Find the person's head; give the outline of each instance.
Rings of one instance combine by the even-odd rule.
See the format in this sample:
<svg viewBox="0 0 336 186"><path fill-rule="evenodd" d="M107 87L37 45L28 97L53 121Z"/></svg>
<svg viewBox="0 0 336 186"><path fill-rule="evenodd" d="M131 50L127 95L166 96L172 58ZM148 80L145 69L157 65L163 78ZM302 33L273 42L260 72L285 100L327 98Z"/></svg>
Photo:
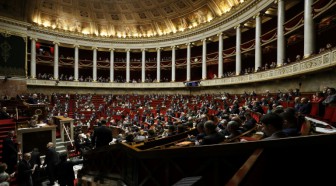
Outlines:
<svg viewBox="0 0 336 186"><path fill-rule="evenodd" d="M2 107L2 111L7 112L7 107Z"/></svg>
<svg viewBox="0 0 336 186"><path fill-rule="evenodd" d="M284 109L282 105L277 105L279 106L276 106L272 112L276 114L280 114L285 111L284 110Z"/></svg>
<svg viewBox="0 0 336 186"><path fill-rule="evenodd" d="M287 112L295 116L296 114L296 110L292 107L288 107L283 111L286 112Z"/></svg>
<svg viewBox="0 0 336 186"><path fill-rule="evenodd" d="M15 136L14 135L14 131L12 130L8 132L8 136L11 137Z"/></svg>
<svg viewBox="0 0 336 186"><path fill-rule="evenodd" d="M332 95L336 93L336 89L334 88L328 88L327 91L327 95Z"/></svg>
<svg viewBox="0 0 336 186"><path fill-rule="evenodd" d="M0 173L1 173L5 172L7 168L7 164L5 163L0 163Z"/></svg>
<svg viewBox="0 0 336 186"><path fill-rule="evenodd" d="M294 114L291 112L284 112L279 115L283 118L284 121L283 126L285 128L296 128L297 126L297 119L295 115L295 112Z"/></svg>
<svg viewBox="0 0 336 186"><path fill-rule="evenodd" d="M227 119L223 119L219 122L218 127L223 130L227 128L228 120Z"/></svg>
<svg viewBox="0 0 336 186"><path fill-rule="evenodd" d="M260 122L261 122L263 126L263 130L266 136L271 136L274 132L281 131L283 128L283 119L278 114L274 113L268 113L261 117Z"/></svg>
<svg viewBox="0 0 336 186"><path fill-rule="evenodd" d="M47 144L47 148L51 148L55 146L54 145L53 142L48 142Z"/></svg>
<svg viewBox="0 0 336 186"><path fill-rule="evenodd" d="M239 129L239 123L235 121L229 121L227 125L227 131L232 134L232 133L236 133Z"/></svg>
<svg viewBox="0 0 336 186"><path fill-rule="evenodd" d="M106 125L106 119L105 121L104 119L100 121L100 123L103 127L104 126Z"/></svg>
<svg viewBox="0 0 336 186"><path fill-rule="evenodd" d="M24 160L29 161L31 158L31 153L24 153L23 158Z"/></svg>
<svg viewBox="0 0 336 186"><path fill-rule="evenodd" d="M243 122L240 118L240 117L236 115L232 117L231 120L232 121L236 121L240 126Z"/></svg>
<svg viewBox="0 0 336 186"><path fill-rule="evenodd" d="M207 135L212 134L216 132L216 126L212 120L209 120L204 123L204 128L205 132Z"/></svg>
<svg viewBox="0 0 336 186"><path fill-rule="evenodd" d="M294 100L295 103L299 103L300 101L300 97L295 97Z"/></svg>
<svg viewBox="0 0 336 186"><path fill-rule="evenodd" d="M306 97L302 97L301 99L301 103L304 103L302 104L307 103L308 103L308 99Z"/></svg>
<svg viewBox="0 0 336 186"><path fill-rule="evenodd" d="M32 152L39 152L39 149L37 148L33 148Z"/></svg>

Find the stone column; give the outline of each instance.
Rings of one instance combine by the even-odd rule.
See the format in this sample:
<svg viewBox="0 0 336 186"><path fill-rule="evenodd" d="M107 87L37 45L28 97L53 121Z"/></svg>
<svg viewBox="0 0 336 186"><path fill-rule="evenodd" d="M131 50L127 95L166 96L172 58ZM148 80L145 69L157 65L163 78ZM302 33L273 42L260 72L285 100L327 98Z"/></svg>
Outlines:
<svg viewBox="0 0 336 186"><path fill-rule="evenodd" d="M191 77L191 43L187 43L186 46L187 44L187 74L186 81L190 81Z"/></svg>
<svg viewBox="0 0 336 186"><path fill-rule="evenodd" d="M176 67L176 59L175 50L176 46L172 46L171 49L172 47L172 74L171 81L174 82L175 82L176 78L175 79Z"/></svg>
<svg viewBox="0 0 336 186"><path fill-rule="evenodd" d="M235 27L236 31L236 75L240 75L241 71L241 30L240 25L238 25Z"/></svg>
<svg viewBox="0 0 336 186"><path fill-rule="evenodd" d="M305 0L304 5L304 58L306 58L313 54L315 50L315 46L314 29L314 24L312 12L312 8L313 0Z"/></svg>
<svg viewBox="0 0 336 186"><path fill-rule="evenodd" d="M146 78L145 67L145 61L146 63L145 58L146 57L145 54L146 56L145 49L141 49L142 53L142 66L141 70L142 74L141 72L142 82L144 83Z"/></svg>
<svg viewBox="0 0 336 186"><path fill-rule="evenodd" d="M130 49L126 49L127 54L126 57L126 82L129 83L130 81Z"/></svg>
<svg viewBox="0 0 336 186"><path fill-rule="evenodd" d="M224 34L220 33L218 35L219 38L218 43L219 47L218 45L218 76L216 77L221 78L223 74L223 35Z"/></svg>
<svg viewBox="0 0 336 186"><path fill-rule="evenodd" d="M285 13L285 5L284 0L279 0L277 1L278 5L278 14L277 33L277 66L281 66L284 63L285 59L285 40L284 31Z"/></svg>
<svg viewBox="0 0 336 186"><path fill-rule="evenodd" d="M206 38L202 40L202 79L205 80L207 79L207 67L206 63L207 47Z"/></svg>
<svg viewBox="0 0 336 186"><path fill-rule="evenodd" d="M77 45L75 45L74 52L74 81L78 81L79 77L79 46Z"/></svg>
<svg viewBox="0 0 336 186"><path fill-rule="evenodd" d="M255 71L257 71L258 67L261 67L262 65L262 56L261 39L261 20L260 13L254 16L254 17L256 21L256 25L255 38Z"/></svg>
<svg viewBox="0 0 336 186"><path fill-rule="evenodd" d="M157 50L157 78L156 78L158 83L159 81L160 83L160 76L161 78L160 73L160 67L161 57L161 53L160 48L155 49Z"/></svg>
<svg viewBox="0 0 336 186"><path fill-rule="evenodd" d="M31 40L31 61L30 68L31 66L30 73L30 77L31 79L35 79L36 77L36 43L37 39L35 38L30 38Z"/></svg>
<svg viewBox="0 0 336 186"><path fill-rule="evenodd" d="M59 50L58 46L59 48L59 43L57 42L53 42L54 46L54 79L57 80L59 79Z"/></svg>
<svg viewBox="0 0 336 186"><path fill-rule="evenodd" d="M93 82L96 82L97 80L97 47L93 47L93 75L92 79L93 77Z"/></svg>
<svg viewBox="0 0 336 186"><path fill-rule="evenodd" d="M110 50L110 82L114 82L114 50L112 47Z"/></svg>

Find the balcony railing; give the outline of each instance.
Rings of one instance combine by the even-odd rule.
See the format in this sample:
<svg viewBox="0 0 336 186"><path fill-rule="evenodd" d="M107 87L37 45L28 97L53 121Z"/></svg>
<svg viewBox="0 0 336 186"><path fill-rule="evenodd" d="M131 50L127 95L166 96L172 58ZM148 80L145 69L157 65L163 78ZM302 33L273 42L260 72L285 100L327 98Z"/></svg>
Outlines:
<svg viewBox="0 0 336 186"><path fill-rule="evenodd" d="M259 72L251 74L230 77L207 80L200 81L200 86L209 86L228 85L249 83L256 82L279 79L294 76L308 73L330 68L336 66L336 47L331 50L308 58L295 63L289 64L266 71ZM54 80L49 80L27 79L27 85L32 86L50 86L73 87L108 88L135 88L133 89L142 88L181 88L185 87L184 82L171 82L149 83L118 83L110 82L112 83L89 82L65 81L61 81L56 84Z"/></svg>

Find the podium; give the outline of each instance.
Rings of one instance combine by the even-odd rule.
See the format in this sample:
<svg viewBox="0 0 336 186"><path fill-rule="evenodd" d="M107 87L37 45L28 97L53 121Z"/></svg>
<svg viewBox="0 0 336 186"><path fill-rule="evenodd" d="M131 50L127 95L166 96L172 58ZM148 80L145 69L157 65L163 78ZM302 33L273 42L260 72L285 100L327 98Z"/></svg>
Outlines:
<svg viewBox="0 0 336 186"><path fill-rule="evenodd" d="M37 124L37 127L31 128L18 128L17 131L17 142L22 145L19 146L19 147L22 153L30 152L35 148L39 148L41 155L45 155L47 149L46 146L48 142L52 142L56 145L56 125L41 124Z"/></svg>
<svg viewBox="0 0 336 186"><path fill-rule="evenodd" d="M60 116L55 116L54 119L55 120L54 123L59 126L61 138L62 142L69 141L71 141L71 143L74 139L74 119L68 117ZM65 131L65 128L69 133L70 140L64 140L69 138L68 137L67 135L68 135ZM70 130L70 131L68 130L69 128Z"/></svg>

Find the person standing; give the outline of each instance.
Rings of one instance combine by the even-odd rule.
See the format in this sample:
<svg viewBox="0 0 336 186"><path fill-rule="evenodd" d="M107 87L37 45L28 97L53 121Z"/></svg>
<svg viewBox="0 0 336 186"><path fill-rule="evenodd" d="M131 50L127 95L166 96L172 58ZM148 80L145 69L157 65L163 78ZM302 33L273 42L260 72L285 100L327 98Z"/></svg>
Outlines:
<svg viewBox="0 0 336 186"><path fill-rule="evenodd" d="M106 121L104 120L101 121L101 126L96 127L94 130L92 137L92 143L95 147L96 148L104 146L109 145L109 144L112 140L113 139L112 134L112 130L106 126Z"/></svg>
<svg viewBox="0 0 336 186"><path fill-rule="evenodd" d="M34 173L32 175L33 182L34 186L40 186L41 184L40 175L41 171L40 168L41 162L40 157L40 153L38 148L34 148L31 153L31 156L30 163L32 166L36 166Z"/></svg>
<svg viewBox="0 0 336 186"><path fill-rule="evenodd" d="M36 166L32 166L29 161L30 161L31 157L31 155L30 153L26 153L23 155L23 159L19 162L18 167L18 175L17 179L18 183L19 186L33 186L32 174L34 173Z"/></svg>
<svg viewBox="0 0 336 186"><path fill-rule="evenodd" d="M61 186L74 186L75 175L74 171L73 166L83 163L84 160L67 160L67 154L65 153L61 153L60 156L60 162L57 167L58 173L58 184Z"/></svg>
<svg viewBox="0 0 336 186"><path fill-rule="evenodd" d="M56 175L57 171L56 169L59 162L59 155L56 151L53 143L51 142L50 141L47 145L47 150L44 163L43 164L45 168L46 166L46 170L49 181L50 181L48 185L54 185L56 179Z"/></svg>
<svg viewBox="0 0 336 186"><path fill-rule="evenodd" d="M10 131L9 130L8 135L3 141L3 149L2 154L3 162L7 164L7 171L10 175L11 174L15 171L15 167L17 164L17 156L18 154L17 145L14 141L13 139L14 137L14 131Z"/></svg>

